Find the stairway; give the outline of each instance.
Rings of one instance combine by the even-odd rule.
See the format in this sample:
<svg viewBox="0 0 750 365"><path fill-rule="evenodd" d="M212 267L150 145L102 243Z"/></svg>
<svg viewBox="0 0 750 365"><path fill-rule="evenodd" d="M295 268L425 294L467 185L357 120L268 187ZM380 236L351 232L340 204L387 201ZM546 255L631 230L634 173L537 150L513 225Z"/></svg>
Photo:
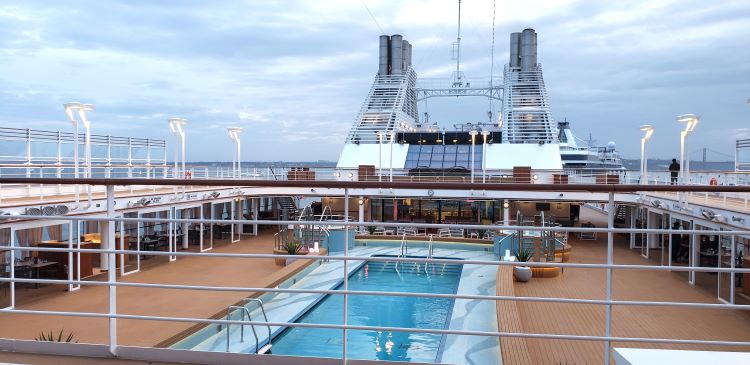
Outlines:
<svg viewBox="0 0 750 365"><path fill-rule="evenodd" d="M295 202L293 198L289 196L279 196L274 198L274 199L278 204L280 211L286 210L288 215L287 219L291 220L296 219L297 213L298 215L298 210ZM281 216L281 213L278 215Z"/></svg>
<svg viewBox="0 0 750 365"><path fill-rule="evenodd" d="M614 221L616 227L623 227L628 225L630 221L631 211L631 206L622 204L616 205L616 212Z"/></svg>

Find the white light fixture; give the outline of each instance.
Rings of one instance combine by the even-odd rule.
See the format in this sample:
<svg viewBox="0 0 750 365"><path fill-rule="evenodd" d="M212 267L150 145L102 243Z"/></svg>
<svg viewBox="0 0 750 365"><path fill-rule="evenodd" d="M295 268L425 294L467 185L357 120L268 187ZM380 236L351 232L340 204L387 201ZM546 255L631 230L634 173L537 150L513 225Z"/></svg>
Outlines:
<svg viewBox="0 0 750 365"><path fill-rule="evenodd" d="M235 144L235 155L233 158L233 177L237 178L241 178L241 141L239 135L244 129L240 127L228 127L227 130L229 137ZM234 166L236 162L236 167Z"/></svg>
<svg viewBox="0 0 750 365"><path fill-rule="evenodd" d="M389 176L389 181L393 182L393 144L395 140L396 134L393 130L388 133L390 137L390 149Z"/></svg>
<svg viewBox="0 0 750 365"><path fill-rule="evenodd" d="M490 134L490 132L484 129L481 133L483 137L483 141L482 162L482 182L485 183L486 181L486 155L487 143L487 139Z"/></svg>
<svg viewBox="0 0 750 365"><path fill-rule="evenodd" d="M536 181L539 179L539 176L536 174L533 175L533 180Z"/></svg>
<svg viewBox="0 0 750 365"><path fill-rule="evenodd" d="M474 176L475 150L475 139L478 134L478 130L472 130L468 132L471 137L471 163L470 167L471 171L471 183L475 182L474 181Z"/></svg>
<svg viewBox="0 0 750 365"><path fill-rule="evenodd" d="M685 123L686 125L685 129L680 134L680 183L685 184L688 182L689 166L689 151L687 151L687 138L694 130L698 123L700 118L693 114L685 114L677 117L677 121L681 123ZM680 192L681 202L682 207L686 209L687 205L686 196L684 192Z"/></svg>
<svg viewBox="0 0 750 365"><path fill-rule="evenodd" d="M185 136L184 127L188 122L188 120L183 118L169 118L168 123L169 127L172 133L179 138L182 154L182 174L184 177L186 161L185 152ZM178 151L176 145L175 152L175 170L174 177L176 178L181 175L177 172L179 172L178 163Z"/></svg>
<svg viewBox="0 0 750 365"><path fill-rule="evenodd" d="M640 129L641 131L646 132L645 133L641 140L641 169L640 173L641 175L640 180L641 184L648 184L648 179L647 158L647 154L646 145L648 141L652 136L654 132L654 127L650 125L646 124L641 126Z"/></svg>
<svg viewBox="0 0 750 365"><path fill-rule="evenodd" d="M378 138L378 182L382 181L382 148L383 138L386 132L382 131L377 131L376 134Z"/></svg>
<svg viewBox="0 0 750 365"><path fill-rule="evenodd" d="M509 209L509 203L506 199L503 203L503 208L507 209L508 207Z"/></svg>

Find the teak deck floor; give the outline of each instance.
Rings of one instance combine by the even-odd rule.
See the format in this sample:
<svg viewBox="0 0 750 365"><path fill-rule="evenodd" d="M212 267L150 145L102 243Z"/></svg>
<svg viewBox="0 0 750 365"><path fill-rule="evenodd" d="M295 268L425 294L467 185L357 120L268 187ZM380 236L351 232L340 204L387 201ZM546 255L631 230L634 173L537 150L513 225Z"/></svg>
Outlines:
<svg viewBox="0 0 750 365"><path fill-rule="evenodd" d="M743 341L750 342L750 312L741 310L634 306L613 306L612 335L619 337L631 337ZM605 321L604 305L517 302L516 319L511 306L499 305L499 318L502 330L512 331L513 327L527 333L570 334L575 335L604 335ZM716 293L688 284L685 273L653 271L615 270L613 276L613 297L617 300L676 301L686 302L717 303ZM530 339L500 339L509 343L503 345L503 361L504 365L525 364L603 364L605 343L597 341ZM517 283L506 280L505 286L511 286L516 296L605 299L606 270L600 269L576 269L566 268L560 276L552 278L533 278L529 283ZM573 247L570 263L606 263L606 234L599 234L596 241L570 240ZM639 250L630 250L624 237L616 235L614 257L616 264L659 264L657 259L648 260L642 257ZM611 347L628 347L739 351L750 351L750 347L735 347L675 344L615 343ZM528 348L528 352L512 350L517 348Z"/></svg>
<svg viewBox="0 0 750 365"><path fill-rule="evenodd" d="M239 259L196 257L179 257L175 262L167 263L165 257L145 260L140 272L123 277L118 277L118 281L149 283L228 286L266 287L302 266L306 261L298 261L286 267L276 266L273 259ZM118 287L117 292L117 313L130 314L181 317L207 318L253 293ZM108 340L107 319L99 318L66 317L47 315L30 315L2 313L0 317L0 338L33 340L42 331L72 331L81 343L105 344ZM64 285L46 285L39 289L23 288L18 290L17 309L90 312L106 313L108 306L108 290L106 286L83 286L79 291L67 292ZM118 344L133 346L153 346L191 327L192 323L142 320L130 320L118 319ZM268 233L255 237L246 238L236 243L226 243L216 246L213 251L219 253L272 253L273 239ZM148 263L155 260L164 260L159 264ZM107 280L96 276L93 280Z"/></svg>

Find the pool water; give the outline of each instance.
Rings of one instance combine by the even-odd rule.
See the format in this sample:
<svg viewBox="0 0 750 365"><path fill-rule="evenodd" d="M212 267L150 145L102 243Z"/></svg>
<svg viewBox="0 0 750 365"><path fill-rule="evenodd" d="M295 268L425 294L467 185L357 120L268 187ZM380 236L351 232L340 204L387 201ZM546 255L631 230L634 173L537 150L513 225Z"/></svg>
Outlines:
<svg viewBox="0 0 750 365"><path fill-rule="evenodd" d="M453 306L453 299L349 295L348 324L355 325L439 329L446 328ZM349 290L392 292L456 293L460 276L461 264L430 264L426 274L424 264L400 263L397 272L395 262L380 262L370 261L351 274L349 281ZM348 335L348 357L354 359L426 362L436 362L444 335L436 334L349 330ZM284 355L341 358L342 350L343 331L338 329L303 328L297 327L285 330L273 341L272 354ZM343 324L343 295L328 295L295 322L304 323ZM342 283L337 289L343 288Z"/></svg>

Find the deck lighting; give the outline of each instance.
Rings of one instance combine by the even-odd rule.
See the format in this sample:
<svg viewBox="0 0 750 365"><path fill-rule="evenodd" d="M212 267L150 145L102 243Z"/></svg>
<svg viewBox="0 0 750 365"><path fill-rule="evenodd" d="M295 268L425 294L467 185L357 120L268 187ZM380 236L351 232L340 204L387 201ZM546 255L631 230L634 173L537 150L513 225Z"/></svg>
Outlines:
<svg viewBox="0 0 750 365"><path fill-rule="evenodd" d="M699 122L700 118L693 114L685 114L677 117L678 122L686 124L685 129L680 134L680 157L681 161L680 163L681 169L680 173L681 177L681 181L683 184L688 181L687 174L689 174L689 155L686 157L687 137L692 133Z"/></svg>
<svg viewBox="0 0 750 365"><path fill-rule="evenodd" d="M79 136L78 123L75 117L75 112L84 105L79 102L72 102L63 104L65 112L68 118L71 123L75 128L74 141L74 178L78 179L79 175L79 155L78 157L79 149L79 142L78 140Z"/></svg>
<svg viewBox="0 0 750 365"><path fill-rule="evenodd" d="M645 133L641 140L641 167L640 172L641 176L640 180L641 184L648 184L647 169L647 156L646 144L652 136L654 132L654 127L650 125L646 124L641 126L640 129L641 131L646 132Z"/></svg>
<svg viewBox="0 0 750 365"><path fill-rule="evenodd" d="M482 164L482 173L483 171L482 182L485 183L486 181L486 152L488 137L490 133L489 131L485 130L484 129L481 133L483 137Z"/></svg>
<svg viewBox="0 0 750 365"><path fill-rule="evenodd" d="M383 138L386 132L382 131L377 131L376 134L378 138L378 153L378 181L381 182L382 180L382 148Z"/></svg>
<svg viewBox="0 0 750 365"><path fill-rule="evenodd" d="M503 208L508 209L509 207L509 203L506 199L503 203Z"/></svg>
<svg viewBox="0 0 750 365"><path fill-rule="evenodd" d="M396 135L394 131L391 131L388 133L390 137L390 156L389 169L390 167L389 176L389 181L393 182L393 144L395 140Z"/></svg>
<svg viewBox="0 0 750 365"><path fill-rule="evenodd" d="M360 206L364 205L364 199L362 198L361 197L358 201L358 203Z"/></svg>
<svg viewBox="0 0 750 365"><path fill-rule="evenodd" d="M478 134L478 131L474 129L474 130L469 131L469 135L471 136L471 167L470 165L471 173L471 183L475 182L474 181L474 177L475 153L475 139Z"/></svg>
<svg viewBox="0 0 750 365"><path fill-rule="evenodd" d="M239 135L244 129L240 127L228 127L227 130L229 137L235 144L235 155L233 159L233 177L237 178L241 177L241 159L240 155L241 147L241 141ZM235 159L236 161L236 168L235 165Z"/></svg>
<svg viewBox="0 0 750 365"><path fill-rule="evenodd" d="M182 155L182 169L184 175L185 167L185 138L184 127L188 122L188 120L183 118L169 118L168 123L169 127L172 133L179 138L181 147ZM175 168L174 177L179 176L178 171L178 151L175 147Z"/></svg>
<svg viewBox="0 0 750 365"><path fill-rule="evenodd" d="M539 179L539 176L536 174L533 175L533 180L536 181Z"/></svg>

